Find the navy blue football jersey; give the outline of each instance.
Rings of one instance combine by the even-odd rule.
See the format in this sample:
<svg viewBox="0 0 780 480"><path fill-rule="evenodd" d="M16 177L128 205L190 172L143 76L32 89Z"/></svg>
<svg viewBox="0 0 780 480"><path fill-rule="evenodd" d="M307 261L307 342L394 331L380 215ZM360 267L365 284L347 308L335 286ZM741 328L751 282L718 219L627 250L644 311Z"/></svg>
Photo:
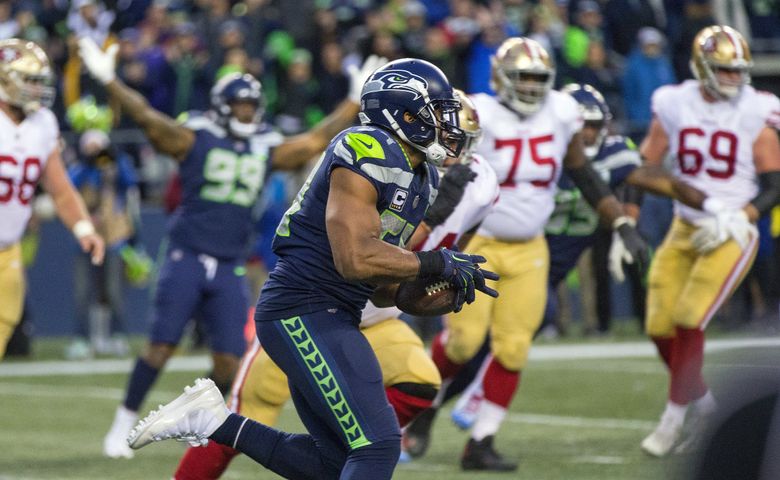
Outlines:
<svg viewBox="0 0 780 480"><path fill-rule="evenodd" d="M403 248L421 221L426 210L437 194L438 172L426 162L414 168L396 140L383 130L375 127L351 127L335 137L312 171L277 229L272 248L280 258L263 289L256 310L256 320L261 321L275 320L332 308L343 308L353 314L356 324L367 300L376 287L365 283L347 281L336 270L326 230L325 213L329 190L330 173L336 168L345 168L367 179L377 190L376 208L381 220L381 240Z"/></svg>
<svg viewBox="0 0 780 480"><path fill-rule="evenodd" d="M272 148L284 140L280 134L269 129L262 129L255 135L247 139L241 139L229 136L226 131L206 115L196 115L188 118L183 124L195 133L195 144L179 167L183 199L169 221L169 236L175 244L222 259L235 259L244 255L247 249L249 236L252 229L252 210L259 192L267 177L271 162L270 157Z"/></svg>
<svg viewBox="0 0 780 480"><path fill-rule="evenodd" d="M574 267L581 253L592 244L595 232L599 222L599 217L584 198L571 179L564 172L559 180L555 201L555 208L545 228L546 236L551 254L550 283L555 286ZM593 167L612 190L621 185L632 171L640 165L640 156L631 140L621 136L608 136L591 162Z"/></svg>

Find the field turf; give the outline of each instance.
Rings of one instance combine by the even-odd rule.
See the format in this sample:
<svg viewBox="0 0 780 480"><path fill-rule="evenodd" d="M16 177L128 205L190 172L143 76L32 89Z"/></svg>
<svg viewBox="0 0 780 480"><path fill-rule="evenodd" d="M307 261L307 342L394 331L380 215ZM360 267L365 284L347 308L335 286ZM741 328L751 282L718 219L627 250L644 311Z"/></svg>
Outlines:
<svg viewBox="0 0 780 480"><path fill-rule="evenodd" d="M690 458L679 456L664 460L649 458L640 451L639 442L653 428L665 402L667 378L649 343L641 340L629 343L610 341L536 345L511 412L498 437L496 446L507 456L521 460L518 473L507 475L464 473L458 468L458 458L468 435L451 424L446 410L434 427L432 446L425 458L398 467L394 479L407 480L515 478L541 480L682 479ZM11 359L0 364L0 480L77 479L169 479L185 447L172 441L151 445L137 452L134 460L112 460L101 457L101 444L123 392L131 360L61 361L53 359L46 361L20 361ZM749 347L725 338L723 348L707 352L705 372L718 396L718 383L749 368L770 368L778 364L772 352L780 341L766 338L746 341ZM177 396L183 387L208 370L205 356L177 357L174 370L163 373L143 408L143 413ZM243 456L235 460L223 479L266 479L279 478ZM286 430L303 431L292 408L286 408L279 426ZM61 348L62 343L50 342L43 347L44 356Z"/></svg>

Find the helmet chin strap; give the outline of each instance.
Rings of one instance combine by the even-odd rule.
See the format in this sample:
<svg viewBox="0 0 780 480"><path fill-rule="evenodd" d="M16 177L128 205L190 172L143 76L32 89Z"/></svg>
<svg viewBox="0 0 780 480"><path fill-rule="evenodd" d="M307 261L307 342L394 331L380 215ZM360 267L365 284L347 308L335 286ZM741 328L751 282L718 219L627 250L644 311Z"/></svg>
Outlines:
<svg viewBox="0 0 780 480"><path fill-rule="evenodd" d="M426 147L421 146L415 143L410 141L398 124L387 109L383 109L383 113L397 135L406 143L410 145L414 148L425 153L427 161L437 167L442 166L447 157L447 152L445 148L438 143L438 133L434 134L436 135L434 141Z"/></svg>

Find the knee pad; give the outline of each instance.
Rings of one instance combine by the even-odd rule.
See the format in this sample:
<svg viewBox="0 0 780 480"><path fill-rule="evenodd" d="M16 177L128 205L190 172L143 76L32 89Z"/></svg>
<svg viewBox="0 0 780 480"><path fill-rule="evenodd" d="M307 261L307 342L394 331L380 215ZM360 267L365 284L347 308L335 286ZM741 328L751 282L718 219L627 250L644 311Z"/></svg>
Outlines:
<svg viewBox="0 0 780 480"><path fill-rule="evenodd" d="M448 359L457 364L464 364L473 358L479 350L485 338L479 338L466 335L454 334L450 330L445 347L445 352Z"/></svg>
<svg viewBox="0 0 780 480"><path fill-rule="evenodd" d="M361 459L373 461L380 463L388 462L397 463L401 451L400 434L397 438L377 441L365 446L360 447L350 452L349 456L353 458L361 457Z"/></svg>
<svg viewBox="0 0 780 480"><path fill-rule="evenodd" d="M526 364L532 340L531 336L513 336L509 337L493 338L491 342L492 344L492 351L495 359L506 369L512 371L518 371L523 369Z"/></svg>

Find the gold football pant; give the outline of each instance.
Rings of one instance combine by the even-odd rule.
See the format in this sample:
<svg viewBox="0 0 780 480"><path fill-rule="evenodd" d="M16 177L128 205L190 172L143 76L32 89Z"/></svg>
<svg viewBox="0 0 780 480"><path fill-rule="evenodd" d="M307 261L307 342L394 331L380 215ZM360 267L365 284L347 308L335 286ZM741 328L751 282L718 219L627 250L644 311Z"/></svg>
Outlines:
<svg viewBox="0 0 780 480"><path fill-rule="evenodd" d="M4 356L7 344L21 318L25 292L25 284L20 243L15 243L10 247L0 250L0 360Z"/></svg>
<svg viewBox="0 0 780 480"><path fill-rule="evenodd" d="M441 381L438 371L427 353L421 340L407 324L397 319L388 319L361 330L371 345L376 355L383 373L383 384L387 386L403 383L431 385L438 389ZM274 425L278 419L281 409L290 397L287 379L284 373L271 359L256 340L251 348L245 355L233 386L229 403L231 410L267 425Z"/></svg>
<svg viewBox="0 0 780 480"><path fill-rule="evenodd" d="M757 238L753 236L744 251L734 240L729 240L708 254L701 255L691 246L690 237L695 231L696 227L676 217L662 244L657 251L650 269L647 299L646 332L653 337L672 337L677 326L689 329L705 329L712 317L738 286L751 266L757 252Z"/></svg>
<svg viewBox="0 0 780 480"><path fill-rule="evenodd" d="M549 268L549 251L543 235L524 242L508 242L475 235L469 244L469 253L484 256L488 261L480 266L500 274L500 279L493 286L499 293L498 299L477 292L476 299L472 304L463 306L461 312L447 316L447 327L448 333L445 348L446 355L452 361L459 364L465 363L477 353L489 330L491 335L491 351L499 363L509 371L519 371L525 366L533 337L542 320L547 296L547 283Z"/></svg>

